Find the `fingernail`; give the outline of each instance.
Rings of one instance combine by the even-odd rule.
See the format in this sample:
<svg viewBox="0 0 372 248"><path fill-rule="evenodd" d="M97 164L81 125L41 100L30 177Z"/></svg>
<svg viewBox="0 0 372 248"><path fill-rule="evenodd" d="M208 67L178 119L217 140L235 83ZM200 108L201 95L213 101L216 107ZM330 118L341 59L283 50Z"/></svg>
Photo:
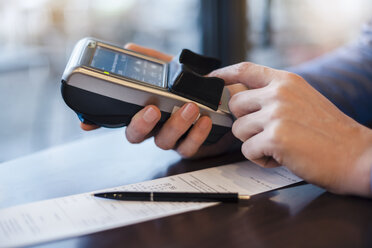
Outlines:
<svg viewBox="0 0 372 248"><path fill-rule="evenodd" d="M186 121L188 121L193 117L194 117L197 111L193 105L192 103L188 103L184 109L183 109L181 113L181 117Z"/></svg>
<svg viewBox="0 0 372 248"><path fill-rule="evenodd" d="M151 107L150 107L144 112L143 117L143 119L148 123L152 123L158 118L158 114L156 110Z"/></svg>

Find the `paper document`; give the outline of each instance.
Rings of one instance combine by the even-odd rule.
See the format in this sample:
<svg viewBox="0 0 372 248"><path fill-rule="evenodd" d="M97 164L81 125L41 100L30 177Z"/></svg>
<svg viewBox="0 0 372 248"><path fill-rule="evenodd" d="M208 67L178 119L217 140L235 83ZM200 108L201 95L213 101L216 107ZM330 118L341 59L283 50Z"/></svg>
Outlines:
<svg viewBox="0 0 372 248"><path fill-rule="evenodd" d="M112 200L93 197L91 193L86 193L32 203L8 208L0 210L0 247L9 247L29 245L59 239L97 232L109 229L132 224L183 212L205 208L217 203L192 203L160 202L133 202ZM236 192L243 194L251 195L292 184L302 180L283 167L268 169L262 168L248 161L238 163L186 173L130 185L107 189L101 191L127 190L132 191L166 191L199 192Z"/></svg>

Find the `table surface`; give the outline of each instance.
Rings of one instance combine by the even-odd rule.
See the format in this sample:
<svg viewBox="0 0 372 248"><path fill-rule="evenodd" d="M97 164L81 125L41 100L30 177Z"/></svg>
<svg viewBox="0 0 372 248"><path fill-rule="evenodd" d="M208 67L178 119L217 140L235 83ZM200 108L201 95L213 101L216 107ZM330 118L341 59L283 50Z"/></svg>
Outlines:
<svg viewBox="0 0 372 248"><path fill-rule="evenodd" d="M302 184L295 186L264 193L243 204L221 204L201 210L184 213L141 223L74 238L41 244L37 247L247 247L372 247L372 200L357 197L337 196L310 184ZM182 160L174 151L162 151L154 146L152 139L136 146L125 141L122 131L111 131L82 140L40 152L36 154L0 164L0 208L10 207L15 205L133 183L234 162L243 159L239 153L199 160Z"/></svg>

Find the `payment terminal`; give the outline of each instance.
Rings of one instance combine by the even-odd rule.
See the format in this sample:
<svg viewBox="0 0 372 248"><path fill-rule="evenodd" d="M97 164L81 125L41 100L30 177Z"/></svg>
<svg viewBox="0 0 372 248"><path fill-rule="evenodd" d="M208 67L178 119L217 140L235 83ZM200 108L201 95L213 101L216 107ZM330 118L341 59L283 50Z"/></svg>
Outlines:
<svg viewBox="0 0 372 248"><path fill-rule="evenodd" d="M208 115L212 120L213 124L212 129L205 143L215 143L227 132L231 129L233 120L227 105L230 97L228 90L224 88L224 80L217 78L204 76L221 65L219 61L213 58L202 56L185 49L170 62L163 61L92 38L84 38L77 43L73 51L63 74L61 88L63 99L70 108L74 110L82 122L110 128L126 126L137 112L147 105L152 104L157 106L161 112L160 125L166 121L177 109L187 102L193 102L198 105L201 115Z"/></svg>

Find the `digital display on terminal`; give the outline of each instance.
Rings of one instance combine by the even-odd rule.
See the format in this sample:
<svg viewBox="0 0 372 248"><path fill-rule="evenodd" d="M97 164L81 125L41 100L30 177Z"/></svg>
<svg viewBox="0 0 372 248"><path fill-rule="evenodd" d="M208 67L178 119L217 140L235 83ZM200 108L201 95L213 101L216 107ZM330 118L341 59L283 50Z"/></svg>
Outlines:
<svg viewBox="0 0 372 248"><path fill-rule="evenodd" d="M143 82L160 87L164 87L163 85L164 65L154 62L150 61L127 54L122 53L98 46L95 52L92 60L90 66L105 71L106 74L111 73L117 74L127 78L132 79Z"/></svg>

